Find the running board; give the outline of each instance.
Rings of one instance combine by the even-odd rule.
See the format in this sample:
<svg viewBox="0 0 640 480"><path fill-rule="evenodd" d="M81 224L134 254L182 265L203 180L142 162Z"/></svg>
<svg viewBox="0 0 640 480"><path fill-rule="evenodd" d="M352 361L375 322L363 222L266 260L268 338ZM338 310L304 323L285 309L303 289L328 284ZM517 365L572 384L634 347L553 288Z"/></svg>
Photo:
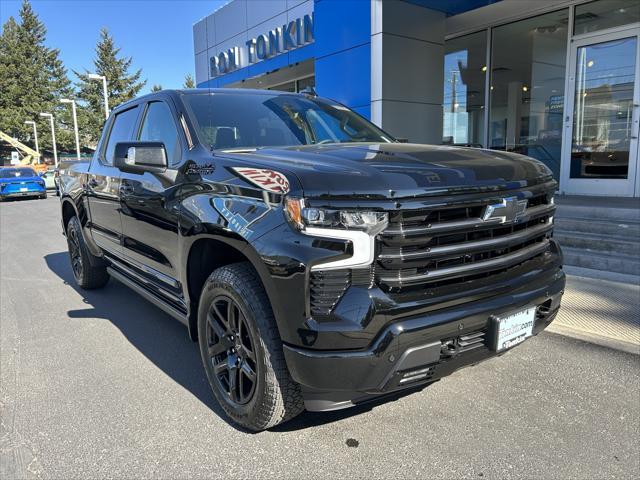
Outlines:
<svg viewBox="0 0 640 480"><path fill-rule="evenodd" d="M136 282L110 266L107 269L108 273L114 278L127 286L144 298L171 316L188 326L188 320L185 314L176 309L148 291Z"/></svg>

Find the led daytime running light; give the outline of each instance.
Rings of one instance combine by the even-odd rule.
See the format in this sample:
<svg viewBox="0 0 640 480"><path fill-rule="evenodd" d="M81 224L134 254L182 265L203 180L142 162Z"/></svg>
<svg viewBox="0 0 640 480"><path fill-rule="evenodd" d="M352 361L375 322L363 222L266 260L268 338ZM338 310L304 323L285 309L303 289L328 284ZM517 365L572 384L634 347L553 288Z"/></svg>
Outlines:
<svg viewBox="0 0 640 480"><path fill-rule="evenodd" d="M304 199L285 198L285 211L289 220L297 228L302 231L310 227L329 229L355 230L367 232L370 235L374 236L381 232L388 225L388 214L384 212L352 210L328 209L309 207L305 206Z"/></svg>

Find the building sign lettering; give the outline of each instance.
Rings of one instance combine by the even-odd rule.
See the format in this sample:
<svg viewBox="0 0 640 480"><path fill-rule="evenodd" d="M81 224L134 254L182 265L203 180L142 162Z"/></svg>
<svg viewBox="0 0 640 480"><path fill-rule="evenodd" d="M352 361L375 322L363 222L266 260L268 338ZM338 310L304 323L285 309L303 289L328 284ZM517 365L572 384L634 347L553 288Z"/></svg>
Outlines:
<svg viewBox="0 0 640 480"><path fill-rule="evenodd" d="M247 41L243 47L235 46L210 57L210 74L211 78L226 74L245 66L264 60L285 52L298 48L314 41L313 25L314 21L313 14L309 14L288 23Z"/></svg>

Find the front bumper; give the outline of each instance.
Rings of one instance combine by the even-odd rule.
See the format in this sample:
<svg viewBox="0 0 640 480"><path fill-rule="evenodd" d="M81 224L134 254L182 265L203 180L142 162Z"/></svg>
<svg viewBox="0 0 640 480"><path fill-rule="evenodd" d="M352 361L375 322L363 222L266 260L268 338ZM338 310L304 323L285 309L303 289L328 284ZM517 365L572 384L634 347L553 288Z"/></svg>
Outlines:
<svg viewBox="0 0 640 480"><path fill-rule="evenodd" d="M490 318L533 306L538 307L533 332L534 336L545 329L556 316L565 285L565 274L558 268L511 292L448 308L444 308L415 316L410 315L397 319L382 330L368 349L355 351L327 351L307 349L289 345L284 346L285 357L293 379L302 385L307 409L312 410L329 410L348 407L377 396L435 381L462 367L473 364L504 352L497 353L489 348ZM484 343L470 350L466 350L461 339L477 336L483 331Z"/></svg>

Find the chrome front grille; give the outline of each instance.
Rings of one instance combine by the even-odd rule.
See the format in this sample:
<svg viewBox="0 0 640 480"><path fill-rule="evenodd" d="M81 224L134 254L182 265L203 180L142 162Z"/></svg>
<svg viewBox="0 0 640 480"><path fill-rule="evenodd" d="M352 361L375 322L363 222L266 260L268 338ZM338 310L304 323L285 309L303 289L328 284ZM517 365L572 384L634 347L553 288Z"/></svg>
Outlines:
<svg viewBox="0 0 640 480"><path fill-rule="evenodd" d="M548 248L553 226L551 220L555 209L549 193L527 198L527 207L515 221L506 222L500 217L483 219L488 206L496 202L496 196L464 206L400 211L391 215L388 228L379 236L376 266L376 279L379 285L393 291L437 285L441 282L455 280L459 281L500 272L518 265L544 253Z"/></svg>

